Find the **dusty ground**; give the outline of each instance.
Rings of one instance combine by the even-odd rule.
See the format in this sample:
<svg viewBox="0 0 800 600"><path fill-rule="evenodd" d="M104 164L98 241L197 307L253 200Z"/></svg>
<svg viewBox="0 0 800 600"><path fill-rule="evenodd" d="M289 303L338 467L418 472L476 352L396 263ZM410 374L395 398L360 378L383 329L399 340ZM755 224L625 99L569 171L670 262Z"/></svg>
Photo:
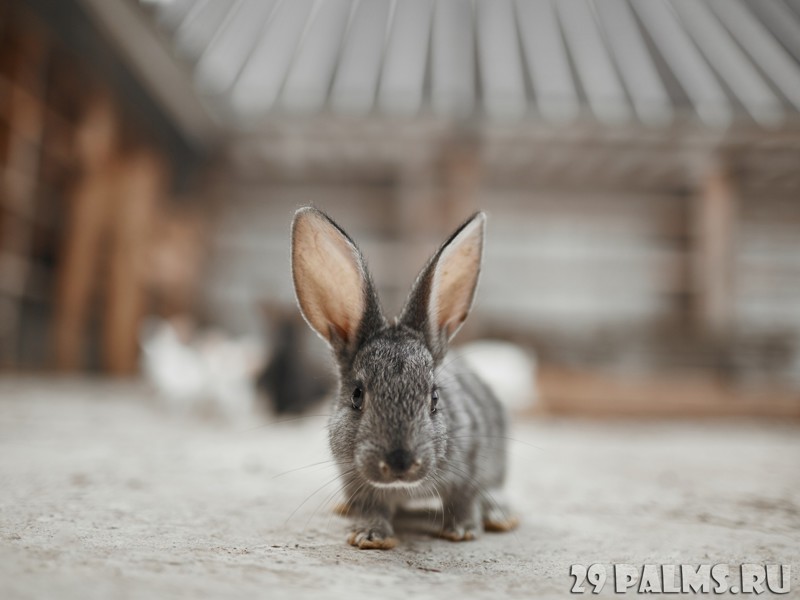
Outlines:
<svg viewBox="0 0 800 600"><path fill-rule="evenodd" d="M780 563L793 565L791 596L800 597L800 429L792 424L713 423L519 422L514 426L509 492L524 522L514 535L488 534L476 542L455 544L409 531L395 551L359 551L345 545L346 521L331 514L334 471L328 463L290 472L286 471L327 459L323 417L260 427L228 426L166 415L137 384L77 381L0 380L0 598L321 598L440 598L444 597L523 598L569 596L571 563L603 563Z"/></svg>

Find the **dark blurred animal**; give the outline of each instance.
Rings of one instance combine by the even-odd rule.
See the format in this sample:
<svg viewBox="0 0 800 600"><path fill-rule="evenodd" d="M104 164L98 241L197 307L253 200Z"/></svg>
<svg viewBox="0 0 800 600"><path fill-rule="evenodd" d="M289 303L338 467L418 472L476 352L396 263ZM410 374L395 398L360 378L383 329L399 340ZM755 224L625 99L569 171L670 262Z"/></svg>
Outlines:
<svg viewBox="0 0 800 600"><path fill-rule="evenodd" d="M256 382L257 388L267 399L272 409L279 415L303 413L317 404L330 392L334 390L334 381L330 373L307 351L305 342L308 336L307 327L296 311L271 306L264 308L264 314L271 332L270 341L272 347L268 361L259 374Z"/></svg>

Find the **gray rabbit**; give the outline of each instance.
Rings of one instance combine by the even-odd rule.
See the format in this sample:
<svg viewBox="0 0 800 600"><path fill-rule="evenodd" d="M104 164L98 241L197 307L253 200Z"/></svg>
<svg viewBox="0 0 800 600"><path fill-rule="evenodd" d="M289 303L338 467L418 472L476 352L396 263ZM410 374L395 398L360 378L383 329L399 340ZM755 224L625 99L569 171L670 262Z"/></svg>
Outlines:
<svg viewBox="0 0 800 600"><path fill-rule="evenodd" d="M396 511L415 499L441 498L443 513L442 537L455 541L472 540L480 530L507 531L515 527L518 519L510 514L499 493L506 473L505 441L506 423L502 406L488 388L462 364L446 355L448 344L466 319L473 301L481 265L486 216L477 212L451 235L428 262L416 280L401 315L390 324L383 316L370 274L356 244L333 220L317 209L308 207L297 210L292 227L292 273L299 306L310 326L330 345L338 364L340 384L329 425L329 444L342 475L349 513L357 519L347 542L359 548L393 548L396 543L392 521Z"/></svg>

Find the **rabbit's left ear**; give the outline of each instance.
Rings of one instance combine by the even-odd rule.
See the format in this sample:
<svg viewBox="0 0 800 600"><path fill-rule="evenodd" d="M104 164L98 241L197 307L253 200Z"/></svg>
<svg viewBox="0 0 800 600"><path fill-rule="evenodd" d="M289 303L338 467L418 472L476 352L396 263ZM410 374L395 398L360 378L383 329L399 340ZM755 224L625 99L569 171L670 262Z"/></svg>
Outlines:
<svg viewBox="0 0 800 600"><path fill-rule="evenodd" d="M455 231L433 256L417 278L400 318L401 322L423 333L429 348L435 360L440 361L446 352L448 343L466 320L474 299L481 266L486 217L482 211L474 215Z"/></svg>

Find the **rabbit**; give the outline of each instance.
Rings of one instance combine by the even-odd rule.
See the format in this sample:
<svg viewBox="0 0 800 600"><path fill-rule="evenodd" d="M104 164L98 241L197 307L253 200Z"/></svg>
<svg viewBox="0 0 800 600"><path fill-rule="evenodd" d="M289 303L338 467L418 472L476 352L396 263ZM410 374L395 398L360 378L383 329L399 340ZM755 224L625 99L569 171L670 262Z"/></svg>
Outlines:
<svg viewBox="0 0 800 600"><path fill-rule="evenodd" d="M326 214L312 206L297 210L291 229L291 261L293 282L300 311L311 328L329 344L338 366L339 386L329 422L329 445L340 472L347 501L346 510L355 519L347 542L361 549L390 549L397 544L392 522L395 514L413 502L432 497L441 497L443 515L440 536L453 541L473 540L482 530L507 531L516 527L519 519L511 514L500 492L506 473L506 417L502 405L483 382L452 357L446 359L448 344L465 320L473 302L481 266L486 217L481 211L471 217L436 251L420 273L399 316L390 323L383 315L371 276L357 244Z"/></svg>

